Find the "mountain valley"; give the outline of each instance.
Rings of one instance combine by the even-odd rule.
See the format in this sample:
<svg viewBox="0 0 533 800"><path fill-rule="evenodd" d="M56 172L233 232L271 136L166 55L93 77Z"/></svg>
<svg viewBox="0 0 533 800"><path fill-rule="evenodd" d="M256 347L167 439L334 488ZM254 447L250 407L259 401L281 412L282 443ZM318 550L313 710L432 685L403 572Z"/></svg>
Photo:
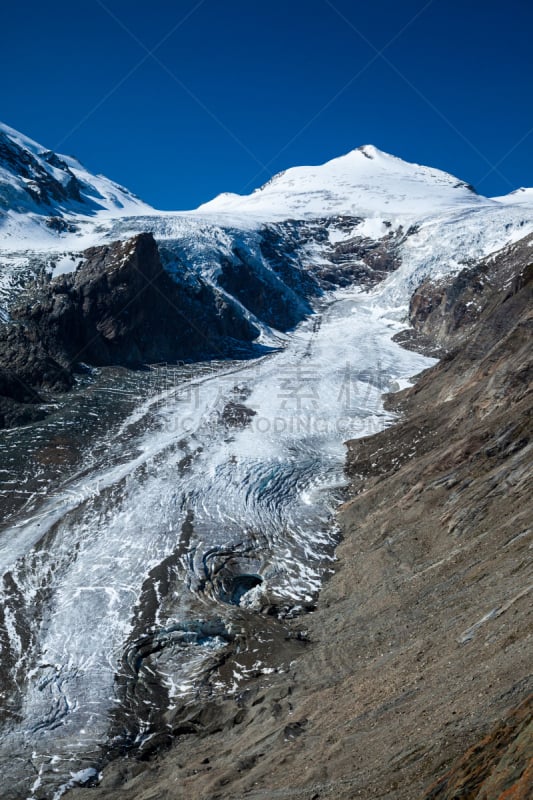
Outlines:
<svg viewBox="0 0 533 800"><path fill-rule="evenodd" d="M524 188L500 198L485 198L453 175L398 159L368 144L320 166L290 168L247 196L223 194L191 212L159 212L110 180L2 125L0 129L0 438L3 521L0 531L2 679L0 717L5 800L114 799L254 800L336 798L526 800L533 791L531 767L531 381L533 192Z"/></svg>

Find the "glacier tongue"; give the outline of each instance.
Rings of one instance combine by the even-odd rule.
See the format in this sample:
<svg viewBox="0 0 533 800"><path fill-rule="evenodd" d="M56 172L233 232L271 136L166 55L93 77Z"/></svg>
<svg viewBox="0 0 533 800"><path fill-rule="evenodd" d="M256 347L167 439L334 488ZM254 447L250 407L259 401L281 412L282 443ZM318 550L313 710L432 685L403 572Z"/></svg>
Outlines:
<svg viewBox="0 0 533 800"><path fill-rule="evenodd" d="M111 728L116 700L124 705L131 736L143 738L157 731L156 697L146 688L141 708L130 688L134 673L136 684L146 675L164 696L165 725L172 724L173 716L205 680L228 687L213 665L243 625L242 616L274 603L279 612L311 603L329 563L336 533L329 523L338 487L343 483L344 438L369 434L382 428L391 419L383 410L380 394L430 364L430 360L401 348L390 340L399 325L375 311L370 297L352 289L339 291L318 306L315 315L298 326L284 350L258 361L236 365L198 380L181 381L143 411L145 432L138 436L138 414L111 435L107 448L112 462L58 488L36 515L2 534L2 568L16 590L4 588L2 600L11 633L5 663L12 663L14 686L26 685L19 721L10 723L4 733L4 773L11 777L21 764L12 754L28 753L44 786L67 781L70 773L87 766L87 753L97 754ZM147 634L161 636L165 630L169 649L166 657L136 656ZM130 438L131 461L123 460L124 430ZM32 631L23 652L20 646L20 630ZM237 688L243 678L236 673L231 680ZM232 612L232 603L240 609L238 620ZM255 670L270 667L259 661Z"/></svg>

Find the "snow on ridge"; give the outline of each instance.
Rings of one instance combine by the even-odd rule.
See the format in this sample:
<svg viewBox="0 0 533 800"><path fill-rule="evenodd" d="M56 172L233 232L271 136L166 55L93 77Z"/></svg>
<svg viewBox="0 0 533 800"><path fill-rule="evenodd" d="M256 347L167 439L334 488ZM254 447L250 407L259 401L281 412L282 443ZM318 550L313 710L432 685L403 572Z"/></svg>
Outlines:
<svg viewBox="0 0 533 800"><path fill-rule="evenodd" d="M416 217L432 215L446 209L466 206L489 205L495 202L478 195L468 184L441 170L407 162L386 153L371 145L364 145L322 165L294 167L279 173L249 195L227 193L220 195L196 209L196 213L248 213L272 220L289 217L306 218L336 214L368 216L379 212L387 216L397 215Z"/></svg>
<svg viewBox="0 0 533 800"><path fill-rule="evenodd" d="M155 211L128 190L102 175L93 175L75 158L55 153L5 124L0 123L0 230L4 237L13 239L26 238L46 239L57 234L57 229L45 230L50 227L47 221L51 216L67 220L75 220L109 214L135 214Z"/></svg>
<svg viewBox="0 0 533 800"><path fill-rule="evenodd" d="M38 155L46 151L46 148L42 147L39 143L7 125L4 123L0 122L0 131L14 141L23 148L30 151L34 155Z"/></svg>
<svg viewBox="0 0 533 800"><path fill-rule="evenodd" d="M529 205L533 208L533 187L521 187L505 195L491 198L495 201L505 204L512 204Z"/></svg>
<svg viewBox="0 0 533 800"><path fill-rule="evenodd" d="M493 253L533 232L533 210L511 203L495 203L491 206L474 209L461 209L456 212L437 216L421 225L414 235L406 238L401 249L402 265L374 290L376 307L389 310L394 309L399 317L405 317L410 297L419 284L427 277L438 279L458 272L470 264Z"/></svg>

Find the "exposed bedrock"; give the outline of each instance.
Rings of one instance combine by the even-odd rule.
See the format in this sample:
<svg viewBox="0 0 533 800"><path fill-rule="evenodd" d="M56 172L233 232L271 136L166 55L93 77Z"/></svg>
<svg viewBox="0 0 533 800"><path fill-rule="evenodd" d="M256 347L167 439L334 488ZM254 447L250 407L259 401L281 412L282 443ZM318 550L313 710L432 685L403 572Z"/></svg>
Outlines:
<svg viewBox="0 0 533 800"><path fill-rule="evenodd" d="M413 231L391 230L375 240L357 233L365 220L352 217L334 217L307 221L291 221L263 226L257 236L245 237L240 231L226 230L232 247L194 251L194 257L183 252L183 242L166 240L160 249L149 231L82 252L77 270L47 280L43 263L40 278L25 287L22 300L10 308L10 324L0 325L0 426L9 426L42 418L45 413L39 406L52 393L69 389L74 383L73 375L80 364L138 366L150 363L257 355L266 350L255 343L261 323L277 331L289 331L312 312L312 300L329 289L356 283L370 288L400 265L399 244ZM198 264L206 265L216 278L202 276Z"/></svg>
<svg viewBox="0 0 533 800"><path fill-rule="evenodd" d="M96 365L120 364L132 366L159 361L174 361L196 355L218 353L226 347L228 337L250 342L257 334L257 330L239 314L231 303L214 294L205 283L191 289L177 284L163 269L157 245L151 234L142 233L127 241L91 248L84 253L84 261L75 272L56 278L38 292L36 299L12 312L13 317L30 329L39 331L41 340L50 352L71 365L81 361Z"/></svg>
<svg viewBox="0 0 533 800"><path fill-rule="evenodd" d="M230 294L235 297L250 311L268 325L282 331L292 328L312 311L308 302L287 286L272 272L250 261L247 253L236 249L233 259L223 258L221 262L221 272L217 282Z"/></svg>
<svg viewBox="0 0 533 800"><path fill-rule="evenodd" d="M40 340L38 332L19 325L0 325L0 428L29 423L44 417L45 413L39 406L44 400L43 392L61 392L73 387L74 381L72 373L50 356Z"/></svg>
<svg viewBox="0 0 533 800"><path fill-rule="evenodd" d="M38 418L44 413L33 406L43 401L42 390L48 393L70 389L74 382L73 374L81 364L140 366L146 363L169 362L207 357L222 357L239 352L251 354L251 344L259 332L234 302L200 280L192 286L179 284L163 270L157 245L151 234L143 233L125 241L88 249L76 271L29 287L25 301L11 310L12 323L0 326L0 423L7 425Z"/></svg>
<svg viewBox="0 0 533 800"><path fill-rule="evenodd" d="M351 216L336 216L307 220L289 220L264 226L261 230L261 253L271 267L287 285L306 297L315 294L321 289L329 289L356 284L366 287L374 286L401 265L400 245L405 238L415 232L414 227L405 231L401 225L395 230L390 230L379 238L370 238L359 231L365 219Z"/></svg>

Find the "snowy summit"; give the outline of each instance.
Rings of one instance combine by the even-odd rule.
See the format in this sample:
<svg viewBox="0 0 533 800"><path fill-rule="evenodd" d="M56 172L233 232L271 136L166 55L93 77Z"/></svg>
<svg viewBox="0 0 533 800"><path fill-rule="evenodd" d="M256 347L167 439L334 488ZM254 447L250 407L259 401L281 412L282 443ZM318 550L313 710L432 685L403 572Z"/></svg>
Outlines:
<svg viewBox="0 0 533 800"><path fill-rule="evenodd" d="M201 213L248 213L270 219L291 217L296 218L320 217L335 214L362 216L370 214L427 216L452 207L476 205L487 201L476 193L472 187L443 171L407 162L381 151L372 145L365 145L319 166L295 167L279 173L248 196L228 193L222 194L197 209Z"/></svg>

